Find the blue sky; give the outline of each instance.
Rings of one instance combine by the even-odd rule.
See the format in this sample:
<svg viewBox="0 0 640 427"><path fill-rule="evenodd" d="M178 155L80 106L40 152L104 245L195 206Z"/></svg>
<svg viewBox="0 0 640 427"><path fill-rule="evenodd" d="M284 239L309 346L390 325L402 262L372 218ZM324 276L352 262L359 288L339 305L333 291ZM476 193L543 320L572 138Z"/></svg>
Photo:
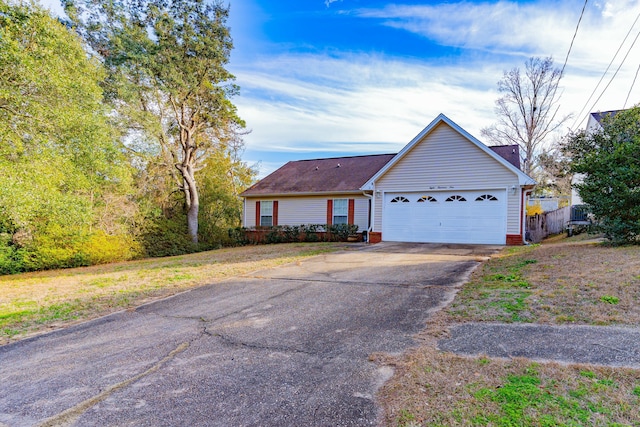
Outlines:
<svg viewBox="0 0 640 427"><path fill-rule="evenodd" d="M472 1L420 2L409 0L230 0L231 12L229 23L235 46L229 67L236 77L242 93L233 100L251 132L245 137L246 147L244 158L249 163L260 162L260 177L264 176L289 160L334 156L397 152L441 112L480 139L480 130L495 121L494 104L499 95L496 84L505 70L522 66L530 56L552 56L559 67L563 64L583 6L584 0L546 1ZM640 22L636 23L624 44L622 42L640 13L640 2L625 0L596 1L589 0L562 80L561 111L577 117L568 123L575 128L583 125L588 111L621 109L629 93L628 107L640 101L640 81L632 84L640 63L640 41L631 48L640 31ZM620 45L620 50L594 98L587 102ZM598 102L594 102L627 53L627 59ZM44 5L53 5L56 0L46 0Z"/></svg>

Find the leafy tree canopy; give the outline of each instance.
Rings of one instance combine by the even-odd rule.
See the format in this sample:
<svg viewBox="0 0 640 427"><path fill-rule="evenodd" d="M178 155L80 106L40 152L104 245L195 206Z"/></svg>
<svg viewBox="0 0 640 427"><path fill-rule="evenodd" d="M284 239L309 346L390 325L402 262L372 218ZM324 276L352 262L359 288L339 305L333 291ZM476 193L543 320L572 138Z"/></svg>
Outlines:
<svg viewBox="0 0 640 427"><path fill-rule="evenodd" d="M230 98L238 92L238 87L231 83L234 77L225 69L232 47L232 42L226 22L229 10L220 3L201 0L142 0L133 2L96 0L64 0L65 9L75 27L92 49L103 61L108 74L104 84L107 96L128 131L129 147L146 154L145 165L170 176L176 189L182 192L189 233L193 242L197 242L200 201L199 187L196 181L196 173L206 165L205 159L217 151L225 149L228 141L237 137L244 124L238 117Z"/></svg>
<svg viewBox="0 0 640 427"><path fill-rule="evenodd" d="M583 181L575 186L584 202L590 206L593 213L608 238L615 244L631 243L640 244L640 107L631 108L603 118L601 129L593 131L582 131L568 136L563 145L563 150L572 160L572 171L583 176Z"/></svg>
<svg viewBox="0 0 640 427"><path fill-rule="evenodd" d="M24 3L10 3L0 0L0 168L0 272L12 269L1 266L17 262L17 270L23 268L16 255L19 250L32 262L32 268L43 268L67 264L56 262L49 264L39 256L47 249L43 242L47 234L56 229L58 245L62 246L72 240L68 236L88 236L93 228L100 226L106 194L122 196L132 180L128 165L118 145L114 129L108 122L106 111L102 106L102 91L98 84L103 74L99 63L89 60L79 38L41 8ZM75 256L72 249L66 256ZM7 253L14 258L7 262Z"/></svg>

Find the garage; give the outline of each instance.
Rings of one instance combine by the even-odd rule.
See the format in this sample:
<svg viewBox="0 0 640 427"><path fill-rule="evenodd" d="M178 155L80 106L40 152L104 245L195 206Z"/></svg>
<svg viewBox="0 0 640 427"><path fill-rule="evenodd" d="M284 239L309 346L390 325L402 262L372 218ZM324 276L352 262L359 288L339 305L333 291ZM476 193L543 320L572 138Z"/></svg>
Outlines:
<svg viewBox="0 0 640 427"><path fill-rule="evenodd" d="M507 216L506 189L494 189L492 190L466 191L455 191L393 192L384 194L382 234L385 241L450 243L487 244L505 244L506 238Z"/></svg>

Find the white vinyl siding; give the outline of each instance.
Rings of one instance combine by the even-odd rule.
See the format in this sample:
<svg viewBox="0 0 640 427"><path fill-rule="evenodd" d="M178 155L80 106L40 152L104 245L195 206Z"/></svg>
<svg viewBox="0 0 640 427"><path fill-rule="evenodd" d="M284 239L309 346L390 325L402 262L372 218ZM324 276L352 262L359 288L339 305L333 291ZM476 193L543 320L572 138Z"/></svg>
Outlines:
<svg viewBox="0 0 640 427"><path fill-rule="evenodd" d="M327 200L342 199L354 199L354 222L358 227L358 231L362 231L367 230L369 218L369 199L365 197L361 194L347 195L307 196L293 197L274 197L274 200L278 200L278 225L326 224L327 220ZM255 203L260 198L247 198L245 203L246 211L244 215L245 221L244 226L250 228L255 226Z"/></svg>
<svg viewBox="0 0 640 427"><path fill-rule="evenodd" d="M507 216L506 234L519 234L521 225L519 184L517 175L469 141L445 123L440 123L420 142L375 183L375 216L374 231L382 231L384 193L388 193L468 190L501 189L506 196ZM510 190L514 187L515 191Z"/></svg>

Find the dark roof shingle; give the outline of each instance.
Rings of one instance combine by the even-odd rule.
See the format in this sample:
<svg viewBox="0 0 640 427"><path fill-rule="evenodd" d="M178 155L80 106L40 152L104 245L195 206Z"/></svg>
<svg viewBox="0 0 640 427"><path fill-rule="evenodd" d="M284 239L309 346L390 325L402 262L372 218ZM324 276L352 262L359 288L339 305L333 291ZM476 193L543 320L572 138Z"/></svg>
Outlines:
<svg viewBox="0 0 640 427"><path fill-rule="evenodd" d="M497 154L506 160L514 166L520 170L520 163L519 146L516 144L512 145L494 146L488 147L491 149Z"/></svg>
<svg viewBox="0 0 640 427"><path fill-rule="evenodd" d="M614 116L621 111L625 111L623 110L609 110L611 111L597 112L593 112L589 114L600 124L602 124L603 119L608 116L612 117Z"/></svg>
<svg viewBox="0 0 640 427"><path fill-rule="evenodd" d="M306 193L356 192L378 171L396 155L394 154L380 154L375 155L344 157L294 161L289 162L252 186L240 195L245 197L249 196Z"/></svg>

